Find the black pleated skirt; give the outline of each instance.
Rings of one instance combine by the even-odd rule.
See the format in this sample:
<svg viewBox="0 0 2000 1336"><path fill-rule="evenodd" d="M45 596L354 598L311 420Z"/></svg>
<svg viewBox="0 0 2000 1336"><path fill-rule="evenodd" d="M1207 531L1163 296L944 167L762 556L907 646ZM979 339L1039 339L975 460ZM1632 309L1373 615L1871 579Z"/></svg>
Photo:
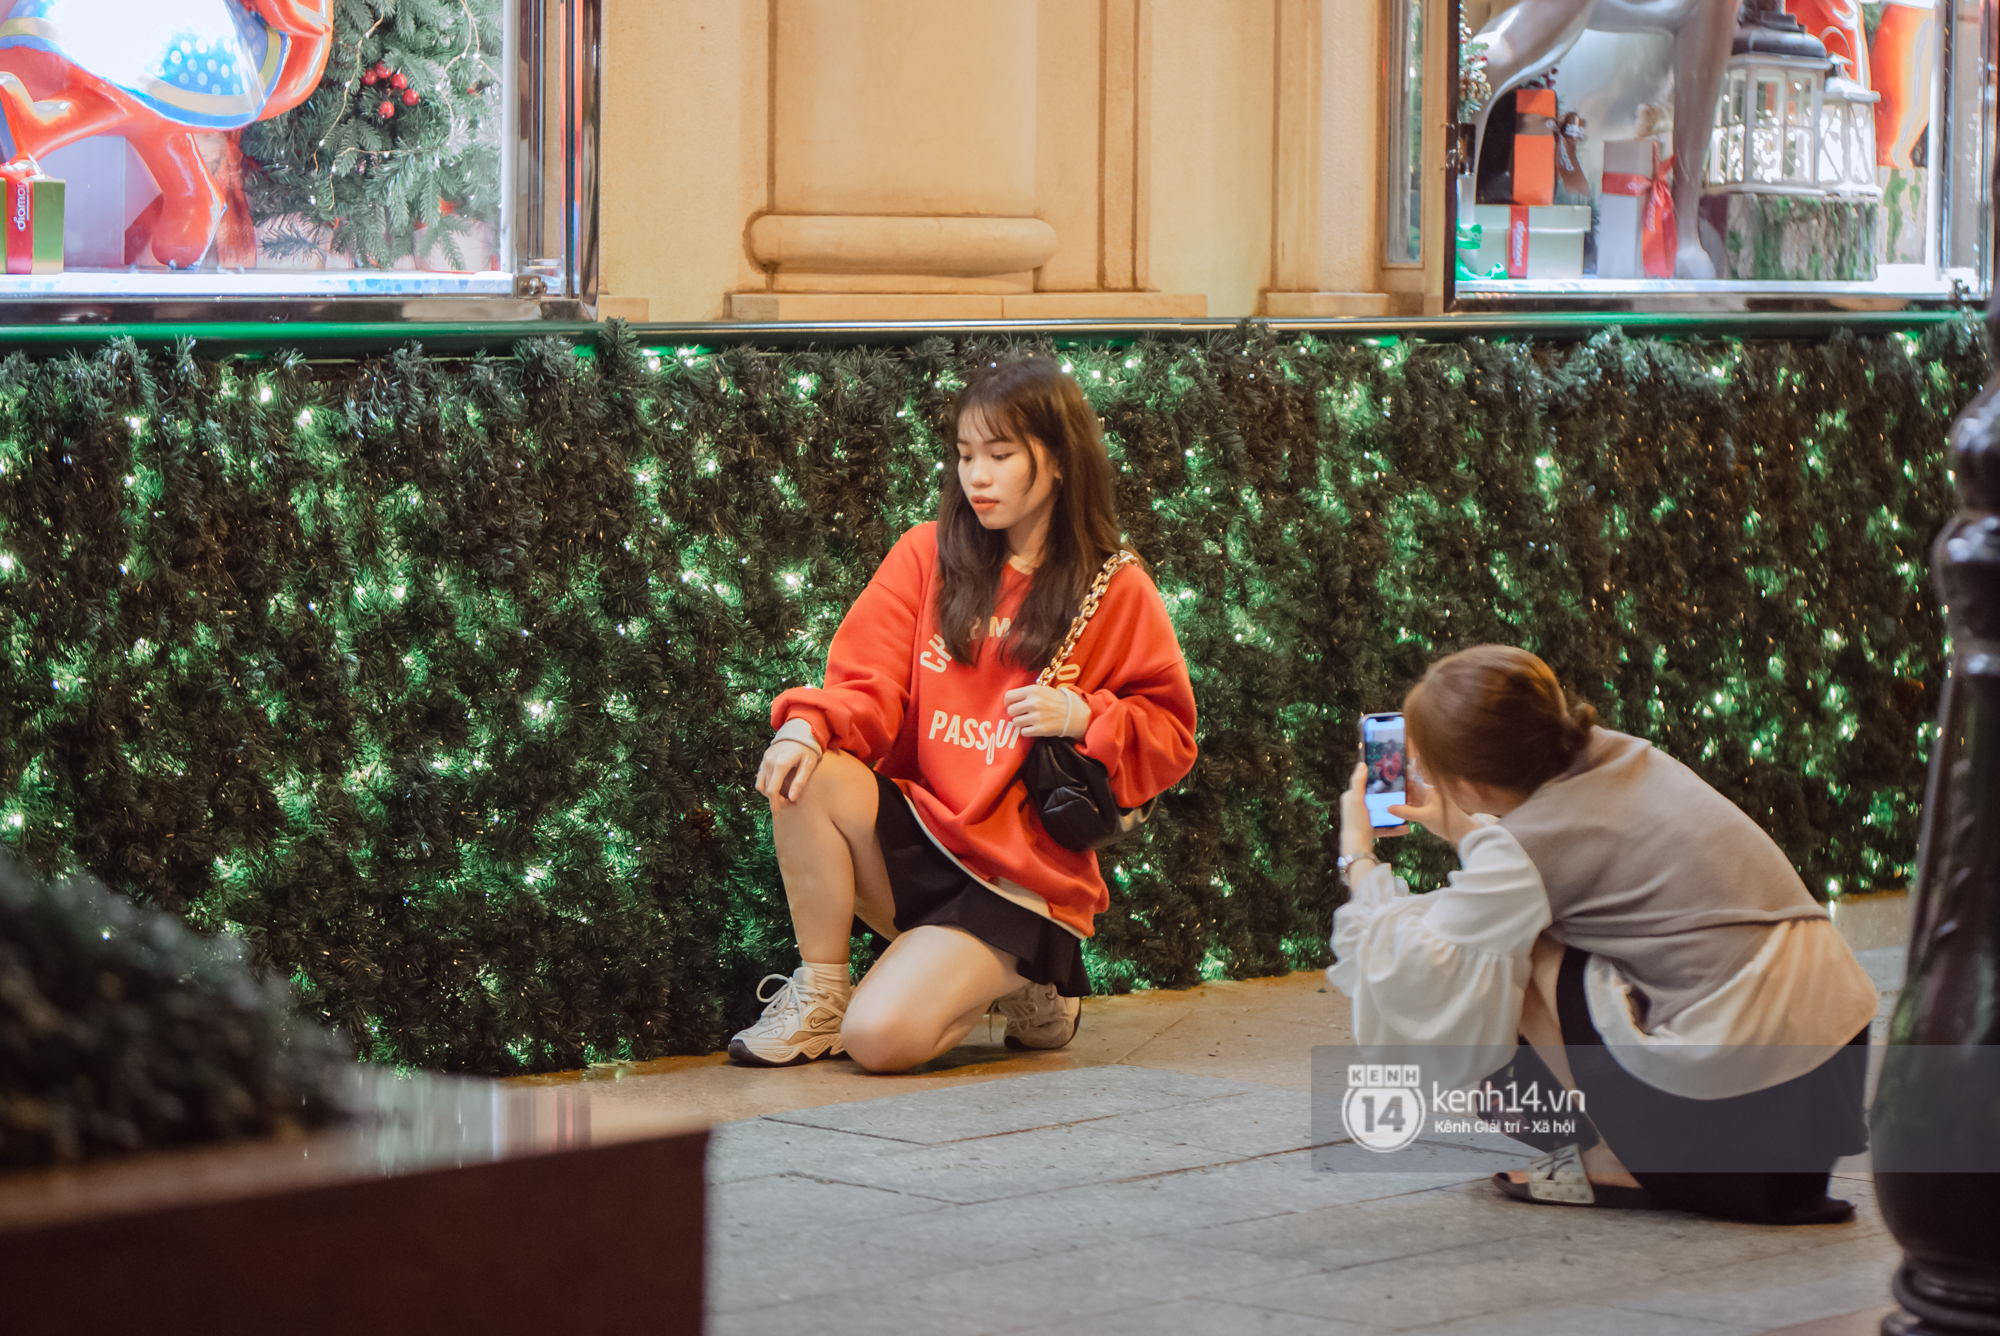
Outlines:
<svg viewBox="0 0 2000 1336"><path fill-rule="evenodd" d="M1600 1139L1625 1160L1634 1178L1664 1204L1684 1210L1758 1223L1812 1223L1821 1216L1835 1160L1867 1148L1864 1096L1867 1054L1865 1028L1820 1067L1773 1087L1739 1096L1706 1100L1683 1097L1654 1087L1620 1068L1590 1017L1584 985L1589 953L1567 946L1558 977L1557 1004L1564 1045L1576 1084L1586 1097L1586 1120L1597 1136L1578 1142L1584 1149ZM1513 1062L1489 1078L1497 1087L1543 1085L1552 1095L1560 1084L1524 1038ZM1578 1138L1507 1127L1509 1137L1546 1151ZM1651 1172L1636 1166L1649 1163L1712 1164L1712 1172Z"/></svg>
<svg viewBox="0 0 2000 1336"><path fill-rule="evenodd" d="M925 833L904 795L892 781L878 774L878 810L876 832L885 860L895 903L895 929L900 933L925 924L956 927L1017 958L1019 974L1033 982L1054 985L1061 996L1087 996L1091 992L1078 938L1055 922L1017 904L970 877ZM856 935L867 930L856 920Z"/></svg>

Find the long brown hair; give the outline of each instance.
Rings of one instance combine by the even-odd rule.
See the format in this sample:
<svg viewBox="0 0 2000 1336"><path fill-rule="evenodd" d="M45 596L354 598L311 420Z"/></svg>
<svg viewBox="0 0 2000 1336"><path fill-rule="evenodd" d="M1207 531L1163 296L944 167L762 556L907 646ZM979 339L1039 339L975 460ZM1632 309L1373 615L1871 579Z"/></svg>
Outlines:
<svg viewBox="0 0 2000 1336"><path fill-rule="evenodd" d="M1001 362L973 375L955 402L950 419L951 444L955 457L958 425L967 412L983 413L991 432L1026 447L1031 439L1042 444L1056 473L1053 508L1041 559L1005 646L1013 663L1040 669L1060 645L1090 583L1105 561L1121 547L1112 470L1100 436L1098 420L1074 380L1048 358L1033 357ZM939 574L937 605L940 633L952 658L969 664L975 657L975 640L988 629L1008 551L1005 531L986 528L969 506L954 466L945 470L937 525ZM1036 478L1034 452L1029 450L1030 486Z"/></svg>
<svg viewBox="0 0 2000 1336"><path fill-rule="evenodd" d="M1478 645L1435 662L1404 700L1407 736L1427 773L1529 793L1567 770L1587 744L1597 714L1588 703L1571 704L1550 667L1531 652L1504 645Z"/></svg>

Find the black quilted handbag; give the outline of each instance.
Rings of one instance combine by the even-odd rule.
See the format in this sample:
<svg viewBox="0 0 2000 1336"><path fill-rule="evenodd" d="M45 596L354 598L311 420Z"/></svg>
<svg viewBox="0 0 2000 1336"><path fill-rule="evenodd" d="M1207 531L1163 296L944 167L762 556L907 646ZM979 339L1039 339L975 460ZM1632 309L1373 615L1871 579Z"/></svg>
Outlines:
<svg viewBox="0 0 2000 1336"><path fill-rule="evenodd" d="M1113 793L1106 766L1084 755L1068 738L1035 737L1019 772L1046 831L1061 846L1076 851L1100 849L1126 836L1147 820L1157 803L1155 798L1136 808L1120 808ZM1040 685L1051 687L1098 606L1113 574L1136 558L1131 552L1121 551L1111 557L1094 580L1062 646L1036 681Z"/></svg>

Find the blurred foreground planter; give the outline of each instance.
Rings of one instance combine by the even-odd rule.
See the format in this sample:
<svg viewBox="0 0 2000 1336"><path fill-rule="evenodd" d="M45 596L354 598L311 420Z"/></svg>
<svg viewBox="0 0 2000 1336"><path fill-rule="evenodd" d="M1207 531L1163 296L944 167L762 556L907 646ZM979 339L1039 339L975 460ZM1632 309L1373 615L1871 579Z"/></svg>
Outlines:
<svg viewBox="0 0 2000 1336"><path fill-rule="evenodd" d="M352 1101L357 1120L326 1131L218 1148L167 1152L70 1168L0 1175L0 1284L8 1336L110 1333L312 1334L557 1331L699 1333L702 1320L705 1127L652 1112L594 1106L586 1093L569 1087L513 1088L490 1082L355 1070Z"/></svg>

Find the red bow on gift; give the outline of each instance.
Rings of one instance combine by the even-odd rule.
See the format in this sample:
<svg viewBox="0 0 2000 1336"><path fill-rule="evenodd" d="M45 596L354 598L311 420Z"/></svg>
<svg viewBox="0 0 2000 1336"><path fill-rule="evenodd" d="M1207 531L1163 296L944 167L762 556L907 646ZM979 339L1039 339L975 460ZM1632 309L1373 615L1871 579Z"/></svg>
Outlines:
<svg viewBox="0 0 2000 1336"><path fill-rule="evenodd" d="M1604 172L1601 184L1602 193L1649 197L1643 215L1642 252L1645 272L1651 277L1674 278L1677 246L1677 222L1672 190L1674 155L1668 155L1657 167L1652 178L1636 173Z"/></svg>

